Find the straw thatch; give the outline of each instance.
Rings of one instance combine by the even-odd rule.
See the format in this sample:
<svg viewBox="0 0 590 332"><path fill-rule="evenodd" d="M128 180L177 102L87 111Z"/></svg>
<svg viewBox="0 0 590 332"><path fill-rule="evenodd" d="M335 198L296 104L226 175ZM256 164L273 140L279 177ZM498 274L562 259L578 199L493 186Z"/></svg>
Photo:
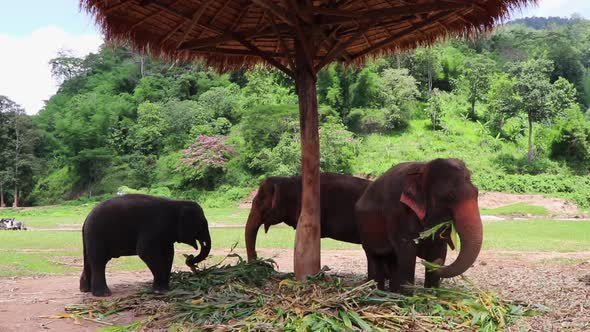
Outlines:
<svg viewBox="0 0 590 332"><path fill-rule="evenodd" d="M244 66L250 66L264 60L283 70L293 67L296 45L295 40L307 40L304 45L296 44L304 49L308 61L312 61L316 70L333 61L352 63L359 62L372 55L403 50L430 43L440 38L453 34L468 34L477 30L487 30L505 18L509 12L529 4L534 4L536 0L325 0L318 1L304 0L81 0L81 6L96 17L108 40L130 40L136 48L156 56L182 60L205 59L207 63L223 71Z"/></svg>

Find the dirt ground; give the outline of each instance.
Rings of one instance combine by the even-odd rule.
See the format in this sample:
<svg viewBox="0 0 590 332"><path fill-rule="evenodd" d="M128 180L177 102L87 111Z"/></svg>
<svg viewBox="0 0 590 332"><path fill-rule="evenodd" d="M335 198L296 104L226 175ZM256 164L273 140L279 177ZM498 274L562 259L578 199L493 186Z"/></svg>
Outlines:
<svg viewBox="0 0 590 332"><path fill-rule="evenodd" d="M521 328L531 331L590 331L590 251L573 253L535 253L483 251L474 266L465 275L483 288L495 290L505 299L510 299L541 307L547 307L550 311L544 315L523 319L509 329L516 332ZM8 278L0 279L0 332L57 331L94 331L104 326L85 320L77 322L70 318L47 318L65 313L63 306L82 303L93 296L78 293L78 275L64 275L37 277ZM343 273L364 274L366 270L365 254L360 250L323 250L322 264L332 269L329 273ZM147 270L142 272L124 272L108 273L107 279L114 296L122 296L149 285L152 275ZM273 258L278 264L281 271L293 271L292 250L270 249L258 251L260 256ZM131 312L114 318L114 323L119 324L129 323L133 318ZM418 279L422 278L423 269L418 262ZM227 251L217 250L212 255L226 255ZM451 253L449 260L455 259ZM237 251L242 255L246 253Z"/></svg>

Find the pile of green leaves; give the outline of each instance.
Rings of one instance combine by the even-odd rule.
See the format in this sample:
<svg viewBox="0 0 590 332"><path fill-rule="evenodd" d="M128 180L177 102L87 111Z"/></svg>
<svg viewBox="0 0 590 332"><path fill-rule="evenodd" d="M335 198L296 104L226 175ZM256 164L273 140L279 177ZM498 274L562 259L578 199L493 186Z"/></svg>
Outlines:
<svg viewBox="0 0 590 332"><path fill-rule="evenodd" d="M348 278L321 273L303 282L294 281L292 274L279 273L275 269L275 263L271 260L258 260L249 264L237 255L231 254L227 256L237 258L237 264L219 264L194 272L177 272L172 274L171 281L172 290L165 294L157 294L144 290L124 298L95 301L85 304L65 307L70 318L90 320L109 325L108 317L124 311L133 310L135 314L147 318L126 326L109 326L103 331L133 331L148 328L168 328L172 331L190 331L196 329L207 331L369 331L402 330L426 331L439 330L462 330L495 331L500 330L517 318L535 313L523 306L501 300L497 295L477 289L473 284L458 284L450 289L433 289L415 288L410 296L376 290L374 282L361 282Z"/></svg>

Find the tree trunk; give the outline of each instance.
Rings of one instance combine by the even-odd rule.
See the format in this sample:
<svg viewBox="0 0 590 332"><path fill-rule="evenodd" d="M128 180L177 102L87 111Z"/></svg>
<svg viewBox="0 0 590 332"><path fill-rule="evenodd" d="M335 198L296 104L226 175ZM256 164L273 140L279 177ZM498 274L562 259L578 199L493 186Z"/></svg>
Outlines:
<svg viewBox="0 0 590 332"><path fill-rule="evenodd" d="M19 207L19 202L18 187L19 186L15 185L14 194L13 208L15 208Z"/></svg>
<svg viewBox="0 0 590 332"><path fill-rule="evenodd" d="M320 269L320 196L319 133L318 110L316 90L316 81L313 69L307 60L302 47L298 45L296 59L296 83L299 100L301 139L302 165L302 202L301 211L296 230L294 258L294 270L296 279L302 281L307 276L318 273Z"/></svg>
<svg viewBox="0 0 590 332"><path fill-rule="evenodd" d="M19 157L21 147L20 142L20 134L18 122L19 121L18 116L18 112L15 112L14 118L15 132L15 143L14 176L14 198L13 207L18 207L18 175Z"/></svg>
<svg viewBox="0 0 590 332"><path fill-rule="evenodd" d="M429 56L428 63L428 89L429 97L431 97L432 96L433 82L432 63L431 63L433 60L431 56Z"/></svg>
<svg viewBox="0 0 590 332"><path fill-rule="evenodd" d="M4 198L4 191L3 184L0 184L0 208L2 208L6 207L5 201Z"/></svg>
<svg viewBox="0 0 590 332"><path fill-rule="evenodd" d="M475 109L476 98L475 97L471 97L470 103L469 118L472 120L476 120Z"/></svg>
<svg viewBox="0 0 590 332"><path fill-rule="evenodd" d="M533 145L532 140L533 126L533 122L530 114L529 113L528 120L529 127L528 142L528 151L527 158L529 165L533 160Z"/></svg>

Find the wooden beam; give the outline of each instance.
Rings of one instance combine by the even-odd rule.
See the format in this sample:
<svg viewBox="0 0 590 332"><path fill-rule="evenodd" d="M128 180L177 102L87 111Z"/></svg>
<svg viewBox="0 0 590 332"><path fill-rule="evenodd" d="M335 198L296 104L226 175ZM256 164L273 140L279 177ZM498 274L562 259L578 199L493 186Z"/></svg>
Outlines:
<svg viewBox="0 0 590 332"><path fill-rule="evenodd" d="M306 60L307 58L307 66L304 67L314 71L314 58L315 52L310 44L310 40L309 36L305 34L301 26L299 19L294 19L294 26L296 34L295 41L295 50L297 53L297 41L302 49ZM291 9L295 12L298 5L297 1L292 0L288 2L291 4ZM312 72L312 73L315 78L316 72ZM301 65L297 64L298 70Z"/></svg>
<svg viewBox="0 0 590 332"><path fill-rule="evenodd" d="M268 62L272 65L286 73L289 77L295 78L294 72L276 60L274 55L268 52L262 50L257 47L249 41L244 38L239 34L235 33L234 36L235 39L255 54Z"/></svg>
<svg viewBox="0 0 590 332"><path fill-rule="evenodd" d="M308 276L314 275L320 271L321 261L321 243L320 238L321 232L320 179L320 162L319 121L317 100L316 81L312 68L306 68L308 64L307 54L303 53L303 47L296 47L296 62L297 68L296 87L299 100L300 122L302 183L301 188L301 207L296 232L294 254L294 266L295 278L299 281L303 281Z"/></svg>
<svg viewBox="0 0 590 332"><path fill-rule="evenodd" d="M177 32L186 22L182 22L178 24L170 31L157 43L162 44L163 44Z"/></svg>
<svg viewBox="0 0 590 332"><path fill-rule="evenodd" d="M146 4L148 4L155 7L160 9L168 13L181 18L188 22L192 21L192 16L188 16L184 14L172 9L167 6L161 5L160 3L153 1L151 1ZM223 32L205 25L196 23L196 25L201 28L217 34L222 34Z"/></svg>
<svg viewBox="0 0 590 332"><path fill-rule="evenodd" d="M288 14L286 10L278 6L271 1L267 0L251 0L252 2L265 9L267 9L271 11L274 15L280 18L286 23L290 25L294 25L295 24L295 20L291 17Z"/></svg>
<svg viewBox="0 0 590 332"><path fill-rule="evenodd" d="M209 37L191 40L184 43L178 48L187 50L185 49L191 50L198 49L204 47L214 46L214 45L233 40L235 40L233 31L229 31L218 35L213 37ZM272 25L267 28L258 32L256 31L242 32L240 33L244 38L249 39L269 37L273 36L275 32ZM277 29L282 33L285 33L291 30L291 28L285 25L281 26L277 25Z"/></svg>
<svg viewBox="0 0 590 332"><path fill-rule="evenodd" d="M338 41L320 62L315 68L316 72L320 70L325 66L331 62L345 51L347 47L364 35L365 32L371 28L371 26L366 26L368 27L361 28L344 42Z"/></svg>
<svg viewBox="0 0 590 332"><path fill-rule="evenodd" d="M410 27L405 29L382 41L377 43L372 46L352 55L351 60L354 60L371 52L376 50L387 46L395 42L401 38L407 35L425 27L435 23L436 21L447 18L455 14L455 13L451 11L447 11L435 15L428 19L424 21L417 23Z"/></svg>
<svg viewBox="0 0 590 332"><path fill-rule="evenodd" d="M281 36L280 32L277 27L274 20L274 16L271 14L269 17L274 31L279 41L279 43L285 55L285 57L288 61L292 71L294 71L296 68L293 60L289 53L289 51L282 37Z"/></svg>
<svg viewBox="0 0 590 332"><path fill-rule="evenodd" d="M338 9L315 7L314 10L319 17L317 22L320 24L329 24L352 23L364 20L373 20L387 18L394 16L404 16L428 13L439 11L461 10L473 6L471 3L461 3L437 2L436 3L401 6L393 8L386 8L375 10L356 12L345 11Z"/></svg>
<svg viewBox="0 0 590 332"><path fill-rule="evenodd" d="M133 1L129 0L122 0L121 2L108 8L104 10L104 15L106 15L110 13L131 3Z"/></svg>
<svg viewBox="0 0 590 332"><path fill-rule="evenodd" d="M180 46L186 39L186 38L190 33L207 8L213 1L214 0L206 0L194 13L189 25L185 31L182 37L178 43L176 48L180 47Z"/></svg>
<svg viewBox="0 0 590 332"><path fill-rule="evenodd" d="M232 55L249 56L256 57L260 55L250 50L242 49L234 49L219 47L208 47L206 48L197 49L197 53L210 53L223 54ZM270 57L281 57L282 55L281 53L271 52L264 52Z"/></svg>

